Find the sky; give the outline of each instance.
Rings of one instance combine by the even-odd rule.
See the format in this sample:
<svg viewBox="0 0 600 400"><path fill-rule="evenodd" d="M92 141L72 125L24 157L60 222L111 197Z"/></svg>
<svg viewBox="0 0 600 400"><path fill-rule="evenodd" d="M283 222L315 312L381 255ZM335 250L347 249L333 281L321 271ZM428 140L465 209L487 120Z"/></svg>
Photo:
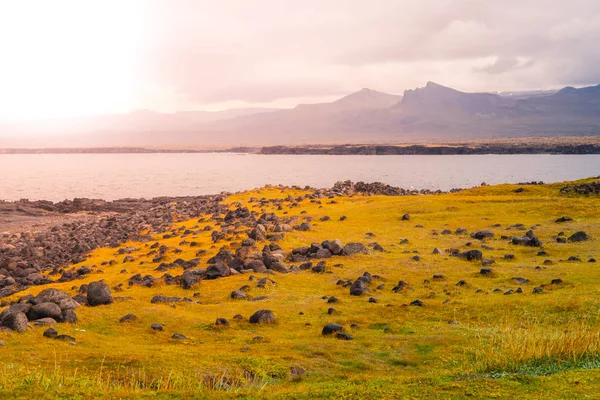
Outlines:
<svg viewBox="0 0 600 400"><path fill-rule="evenodd" d="M600 0L301 0L38 0L0 0L0 120L47 118L109 113L123 113L142 108L165 112L202 109L207 110L247 107L292 107L298 103L328 102L365 87L398 95L431 81L465 91L529 90L600 84Z"/></svg>

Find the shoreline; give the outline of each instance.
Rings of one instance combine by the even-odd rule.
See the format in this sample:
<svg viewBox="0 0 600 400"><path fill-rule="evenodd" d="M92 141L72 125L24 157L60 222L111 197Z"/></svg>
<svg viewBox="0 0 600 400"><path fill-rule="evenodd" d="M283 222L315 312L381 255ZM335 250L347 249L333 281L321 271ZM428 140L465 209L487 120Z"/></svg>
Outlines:
<svg viewBox="0 0 600 400"><path fill-rule="evenodd" d="M162 154L213 153L231 153L273 155L511 155L533 155L537 154L558 155L585 155L600 154L600 136L562 136L558 137L509 138L485 139L466 141L462 140L441 142L424 142L400 143L396 142L380 143L333 143L325 144L309 143L302 144L256 145L218 146L200 148L186 147L163 148L136 146L76 147L44 148L0 148L0 155L11 154Z"/></svg>

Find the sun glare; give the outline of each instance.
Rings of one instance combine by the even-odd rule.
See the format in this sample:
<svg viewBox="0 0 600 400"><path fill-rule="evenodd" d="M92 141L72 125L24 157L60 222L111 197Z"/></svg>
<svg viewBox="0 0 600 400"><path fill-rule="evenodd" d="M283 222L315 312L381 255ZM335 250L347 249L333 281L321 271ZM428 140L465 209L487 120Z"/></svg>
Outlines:
<svg viewBox="0 0 600 400"><path fill-rule="evenodd" d="M45 1L0 1L0 48L3 52L0 67L0 119L32 119L73 116L92 113L126 111L135 104L135 68L143 34L143 13L139 1L117 1L85 2L73 0Z"/></svg>

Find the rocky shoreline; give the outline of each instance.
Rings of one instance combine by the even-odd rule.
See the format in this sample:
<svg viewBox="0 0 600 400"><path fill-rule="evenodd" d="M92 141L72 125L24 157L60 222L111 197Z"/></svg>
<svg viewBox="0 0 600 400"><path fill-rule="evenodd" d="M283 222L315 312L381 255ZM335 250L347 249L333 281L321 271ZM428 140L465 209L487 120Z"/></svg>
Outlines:
<svg viewBox="0 0 600 400"><path fill-rule="evenodd" d="M31 286L51 283L41 272L51 270L53 275L59 275L62 281L76 279L79 273L86 274L83 270L66 271L64 267L84 261L88 253L99 247L117 247L126 241L149 241L153 235L166 232L174 222L197 218L202 215L212 215L212 219L219 223L227 220L228 210L221 202L227 194L187 197L161 197L150 200L140 199L124 199L112 201L79 198L59 202L22 200L15 202L0 202L0 298L5 297ZM337 196L352 196L356 194L398 196L430 195L445 193L441 191L403 189L378 182L370 183L345 181L339 182L329 189L302 188L313 192L305 198L315 201L319 199ZM214 230L213 241L217 241L227 233Z"/></svg>
<svg viewBox="0 0 600 400"><path fill-rule="evenodd" d="M499 155L516 154L544 154L581 155L600 154L600 144L563 144L539 143L537 144L518 145L496 144L485 144L473 146L459 145L455 146L445 145L412 145L406 146L384 145L351 145L325 146L271 146L262 148L259 154L270 155L484 155L495 154Z"/></svg>

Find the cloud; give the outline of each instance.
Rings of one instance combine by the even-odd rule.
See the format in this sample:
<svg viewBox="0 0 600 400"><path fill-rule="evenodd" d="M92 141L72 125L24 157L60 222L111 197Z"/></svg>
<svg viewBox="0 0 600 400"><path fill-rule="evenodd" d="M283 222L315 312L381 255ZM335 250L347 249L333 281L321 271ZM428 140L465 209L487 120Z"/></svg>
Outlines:
<svg viewBox="0 0 600 400"><path fill-rule="evenodd" d="M599 83L600 3L596 0L549 1L545 0L505 0L501 2L474 0L314 0L292 1L270 0L149 0L139 2L139 12L134 15L136 26L142 24L141 37L136 37L135 64L127 81L136 89L138 108L181 109L210 107L217 103L278 104L293 98L329 98L367 87L393 93L420 86L431 80L463 90L518 90Z"/></svg>

